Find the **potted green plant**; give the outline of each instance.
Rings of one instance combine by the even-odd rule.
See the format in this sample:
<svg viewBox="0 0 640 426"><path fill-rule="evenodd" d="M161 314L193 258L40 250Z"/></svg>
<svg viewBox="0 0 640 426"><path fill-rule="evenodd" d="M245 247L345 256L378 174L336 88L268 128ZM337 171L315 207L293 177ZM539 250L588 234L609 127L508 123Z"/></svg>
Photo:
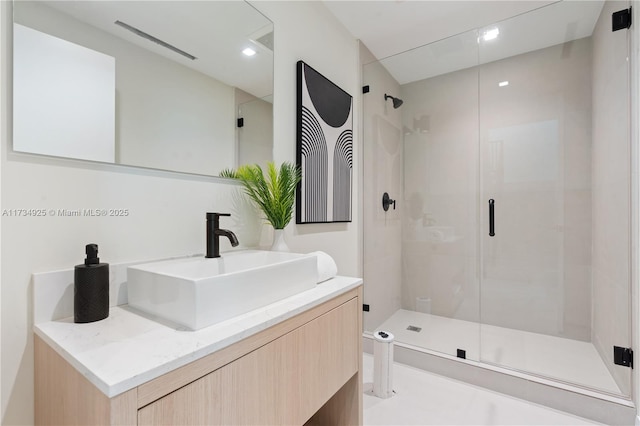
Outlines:
<svg viewBox="0 0 640 426"><path fill-rule="evenodd" d="M274 242L271 250L282 251L288 251L284 238L283 230L288 225L292 218L296 187L301 178L301 169L290 162L283 162L278 170L273 162L269 162L265 173L258 164L240 166L237 170L224 170L220 175L224 177L230 177L240 180L244 186L245 192L264 214L265 218L274 228Z"/></svg>

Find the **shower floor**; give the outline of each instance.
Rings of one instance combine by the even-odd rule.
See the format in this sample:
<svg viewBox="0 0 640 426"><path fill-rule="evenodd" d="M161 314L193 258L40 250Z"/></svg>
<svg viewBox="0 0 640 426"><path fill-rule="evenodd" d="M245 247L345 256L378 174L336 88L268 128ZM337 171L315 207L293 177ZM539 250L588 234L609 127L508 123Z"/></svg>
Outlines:
<svg viewBox="0 0 640 426"><path fill-rule="evenodd" d="M619 395L621 392L592 343L524 331L482 324L400 309L384 322L378 329L390 332L394 335L395 341L455 356L458 349L465 350L467 360L480 361L573 384L581 385ZM419 332L407 330L409 326L421 328Z"/></svg>

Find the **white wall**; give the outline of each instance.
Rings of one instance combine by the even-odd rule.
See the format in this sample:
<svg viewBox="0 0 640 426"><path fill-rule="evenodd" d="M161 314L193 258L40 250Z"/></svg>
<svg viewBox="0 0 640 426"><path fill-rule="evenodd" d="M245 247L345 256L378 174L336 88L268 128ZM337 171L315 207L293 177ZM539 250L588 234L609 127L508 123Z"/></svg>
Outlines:
<svg viewBox="0 0 640 426"><path fill-rule="evenodd" d="M358 56L357 42L341 24L335 19L321 2L271 1L257 1L252 4L274 22L276 51L274 60L274 160L277 164L283 161L295 162L296 112L296 61L302 60L354 97L354 159L360 155L361 145L357 125L360 119L360 96ZM337 260L339 274L361 277L361 252L359 238L359 226L361 213L358 205L361 183L359 179L361 166L355 161L354 168L352 223L290 225L285 231L288 244L292 251L304 251L312 249L327 251Z"/></svg>
<svg viewBox="0 0 640 426"><path fill-rule="evenodd" d="M11 144L7 126L12 120L7 104L8 59L10 36L6 2L2 2L0 15L2 47L0 51L2 67L2 127L1 200L3 209L122 208L130 210L128 217L2 217L2 277L0 293L1 357L2 424L29 424L33 422L33 359L31 286L30 277L33 272L68 268L82 261L84 243L93 242L100 244L100 257L104 262L117 262L204 252L205 211L229 211L234 215L222 224L239 233L239 240L245 244L256 242L261 230L255 228L255 214L236 197L238 187L215 179L160 172L142 171L120 166L91 165L73 161L36 158L9 153ZM302 58L353 96L355 111L359 108L357 43L343 27L332 18L320 2L259 2L254 5L275 22L275 39L274 152L276 162L295 160L295 63ZM324 250L336 259L340 275L358 275L360 271L359 214L358 203L360 181L356 178L354 185L354 222L346 224L288 226L286 238L292 250L302 252ZM360 150L358 134L354 137L356 153ZM360 176L357 162L354 176Z"/></svg>

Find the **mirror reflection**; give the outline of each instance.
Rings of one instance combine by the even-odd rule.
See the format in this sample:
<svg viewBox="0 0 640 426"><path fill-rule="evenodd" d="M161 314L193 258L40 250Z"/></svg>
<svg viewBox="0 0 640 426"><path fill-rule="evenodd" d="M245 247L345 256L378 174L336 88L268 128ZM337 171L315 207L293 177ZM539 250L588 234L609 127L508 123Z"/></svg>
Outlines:
<svg viewBox="0 0 640 426"><path fill-rule="evenodd" d="M207 175L218 175L221 170L249 162L266 163L272 155L273 24L248 3L238 1L14 1L14 107L13 146L15 151Z"/></svg>

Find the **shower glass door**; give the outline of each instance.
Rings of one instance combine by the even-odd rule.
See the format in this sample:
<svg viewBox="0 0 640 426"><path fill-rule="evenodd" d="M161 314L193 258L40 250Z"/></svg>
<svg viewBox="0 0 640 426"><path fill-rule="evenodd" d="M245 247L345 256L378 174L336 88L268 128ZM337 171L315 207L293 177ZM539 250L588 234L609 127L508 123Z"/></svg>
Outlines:
<svg viewBox="0 0 640 426"><path fill-rule="evenodd" d="M420 79L412 78L402 86L404 143L404 195L406 208L403 220L403 304L412 308L411 315L426 325L424 340L430 350L479 361L479 312L478 193L478 34L475 30L448 38L410 52L409 58L419 58Z"/></svg>
<svg viewBox="0 0 640 426"><path fill-rule="evenodd" d="M480 361L619 395L630 395L630 368L613 364L613 346L630 347L629 227L629 188L630 178L627 31L611 32L611 13L626 7L624 2L560 2L481 29L478 38L479 47L480 211ZM545 44L531 42L546 37ZM545 23L542 35L540 23Z"/></svg>
<svg viewBox="0 0 640 426"><path fill-rule="evenodd" d="M370 91L363 96L364 176L364 264L365 302L372 307L364 316L365 331L384 330L393 333L397 342L444 354L479 361L479 330L478 175L478 32L473 30L378 61L374 58L363 66L363 81ZM380 200L385 192L397 202L385 212ZM384 95L399 97L404 102L397 109Z"/></svg>
<svg viewBox="0 0 640 426"><path fill-rule="evenodd" d="M363 96L364 180L364 263L365 303L372 309L364 315L365 331L385 330L394 334L397 342L452 357L460 357L617 396L630 396L631 368L614 364L614 347L631 347L630 258L630 171L628 30L611 31L611 13L630 7L628 2L561 1L498 23L378 60L363 48L363 81L368 90ZM383 210L381 200L385 192L396 201L393 209ZM394 105L385 95L403 99L402 105Z"/></svg>

